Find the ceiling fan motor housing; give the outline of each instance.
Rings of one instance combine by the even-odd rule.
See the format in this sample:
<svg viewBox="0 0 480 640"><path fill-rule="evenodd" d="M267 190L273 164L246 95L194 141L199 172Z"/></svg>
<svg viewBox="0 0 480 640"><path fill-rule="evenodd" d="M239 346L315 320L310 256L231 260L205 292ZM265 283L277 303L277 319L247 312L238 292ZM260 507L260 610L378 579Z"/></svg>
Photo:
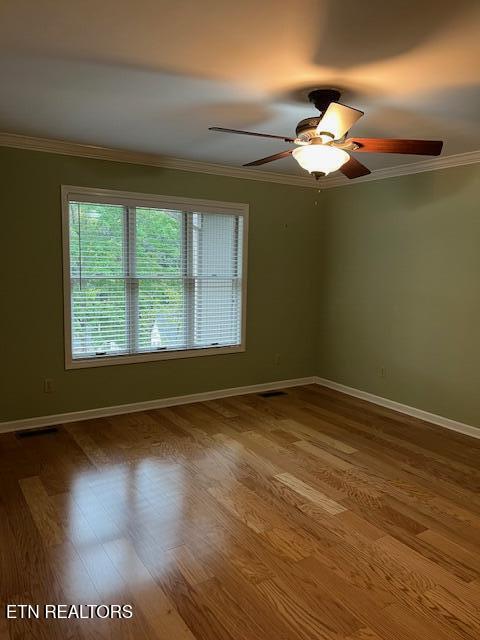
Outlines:
<svg viewBox="0 0 480 640"><path fill-rule="evenodd" d="M296 127L296 133L297 137L301 137L308 140L314 137L316 129L322 117L313 117L304 119L299 122Z"/></svg>
<svg viewBox="0 0 480 640"><path fill-rule="evenodd" d="M327 109L331 102L335 102L338 101L341 95L340 91L333 89L317 89L312 91L308 95L309 101L313 103L320 112L320 116L316 117L307 118L299 122L296 127L296 133L297 137L307 140L314 138L317 127L324 113Z"/></svg>

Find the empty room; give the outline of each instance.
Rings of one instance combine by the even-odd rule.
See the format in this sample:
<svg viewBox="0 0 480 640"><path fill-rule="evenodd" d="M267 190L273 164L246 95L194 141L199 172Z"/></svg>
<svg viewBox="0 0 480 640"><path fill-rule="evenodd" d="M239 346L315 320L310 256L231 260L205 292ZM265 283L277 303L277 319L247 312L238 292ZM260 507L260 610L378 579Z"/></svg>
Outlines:
<svg viewBox="0 0 480 640"><path fill-rule="evenodd" d="M476 640L480 639L480 6L479 0L263 0L83 0L3 0L0 4L0 293L0 640Z"/></svg>

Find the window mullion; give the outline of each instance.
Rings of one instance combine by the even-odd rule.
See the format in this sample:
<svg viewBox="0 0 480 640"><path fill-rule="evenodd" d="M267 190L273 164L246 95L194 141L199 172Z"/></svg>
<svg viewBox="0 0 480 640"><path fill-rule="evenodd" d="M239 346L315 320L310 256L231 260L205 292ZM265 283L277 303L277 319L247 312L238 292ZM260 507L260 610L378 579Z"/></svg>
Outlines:
<svg viewBox="0 0 480 640"><path fill-rule="evenodd" d="M188 349L194 346L194 313L195 283L193 269L193 214L187 212L183 212L183 266L184 288L184 315L185 337L185 344Z"/></svg>
<svg viewBox="0 0 480 640"><path fill-rule="evenodd" d="M125 272L126 302L126 316L127 326L128 348L130 353L138 353L138 321L139 311L138 288L138 280L136 272L136 207L126 207L126 214L125 237Z"/></svg>

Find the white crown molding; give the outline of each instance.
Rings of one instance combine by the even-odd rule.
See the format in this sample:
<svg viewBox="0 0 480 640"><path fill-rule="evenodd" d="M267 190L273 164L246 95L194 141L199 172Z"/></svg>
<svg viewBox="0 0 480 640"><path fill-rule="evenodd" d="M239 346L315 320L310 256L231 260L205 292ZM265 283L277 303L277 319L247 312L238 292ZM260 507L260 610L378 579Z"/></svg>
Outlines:
<svg viewBox="0 0 480 640"><path fill-rule="evenodd" d="M352 185L394 177L419 173L478 163L480 162L480 150L446 156L441 156L417 162L399 165L382 169L373 170L370 174L353 180L350 180L342 175L336 175L324 178L318 182L318 186L323 189Z"/></svg>
<svg viewBox="0 0 480 640"><path fill-rule="evenodd" d="M314 383L372 403L418 419L470 437L480 439L480 428L457 421L413 407L354 388L326 379L317 376Z"/></svg>
<svg viewBox="0 0 480 640"><path fill-rule="evenodd" d="M0 146L72 156L159 167L163 168L222 176L311 188L319 188L313 179L314 178L262 171L247 168L216 164L158 155L76 143L65 141L27 136L5 132L0 132Z"/></svg>
<svg viewBox="0 0 480 640"><path fill-rule="evenodd" d="M111 416L144 411L223 398L312 384L317 380L314 376L300 378L283 380L198 393L158 399L147 401L83 410L73 412L28 418L4 422L0 422L0 433L25 430Z"/></svg>
<svg viewBox="0 0 480 640"><path fill-rule="evenodd" d="M53 153L64 155L159 167L163 168L274 183L317 189L326 189L382 179L477 163L480 162L480 150L453 155L439 157L372 171L369 175L348 181L342 174L324 178L317 182L309 176L300 176L255 170L249 168L209 163L145 153L137 152L51 139L27 136L0 131L0 146Z"/></svg>

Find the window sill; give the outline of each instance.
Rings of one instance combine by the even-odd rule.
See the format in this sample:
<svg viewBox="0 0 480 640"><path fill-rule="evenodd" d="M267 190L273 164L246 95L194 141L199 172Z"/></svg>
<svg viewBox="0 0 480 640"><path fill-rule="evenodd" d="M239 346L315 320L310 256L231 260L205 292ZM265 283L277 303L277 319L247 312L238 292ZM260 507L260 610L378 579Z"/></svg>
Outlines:
<svg viewBox="0 0 480 640"><path fill-rule="evenodd" d="M65 367L66 370L85 368L92 368L96 367L122 365L165 360L180 359L205 356L222 355L234 353L245 352L246 348L242 343L241 345L213 347L184 350L160 352L152 352L141 354L124 355L99 357L95 358L75 359L66 358Z"/></svg>

